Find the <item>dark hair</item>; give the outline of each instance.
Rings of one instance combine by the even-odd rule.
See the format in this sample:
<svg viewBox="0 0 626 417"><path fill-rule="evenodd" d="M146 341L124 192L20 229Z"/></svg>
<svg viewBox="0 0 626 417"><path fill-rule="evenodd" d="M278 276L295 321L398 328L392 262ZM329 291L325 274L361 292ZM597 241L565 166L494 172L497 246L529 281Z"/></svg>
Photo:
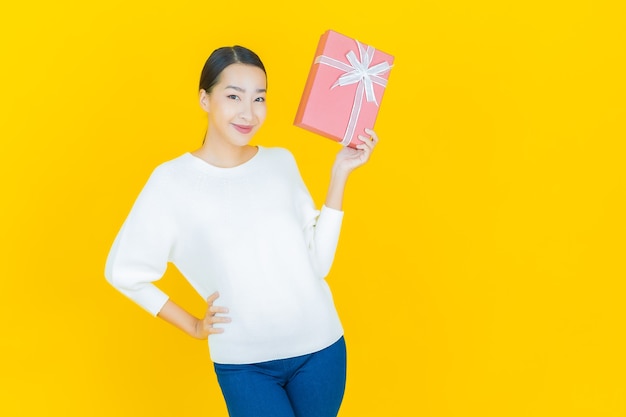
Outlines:
<svg viewBox="0 0 626 417"><path fill-rule="evenodd" d="M220 75L225 68L232 64L239 63L255 66L261 69L266 73L264 65L258 55L249 49L236 45L231 47L221 47L213 51L205 63L202 71L199 85L199 89L210 93L213 87L218 81Z"/></svg>

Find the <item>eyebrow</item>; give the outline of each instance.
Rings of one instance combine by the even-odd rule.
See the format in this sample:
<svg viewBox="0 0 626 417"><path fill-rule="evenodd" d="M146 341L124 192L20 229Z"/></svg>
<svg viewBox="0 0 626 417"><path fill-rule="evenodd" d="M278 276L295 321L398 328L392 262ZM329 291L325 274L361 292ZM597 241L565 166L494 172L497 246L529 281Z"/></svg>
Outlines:
<svg viewBox="0 0 626 417"><path fill-rule="evenodd" d="M242 88L237 86L231 85L229 85L224 88L226 89L233 89L240 92L244 93L246 92L245 89ZM256 92L259 93L266 93L266 89L257 89Z"/></svg>

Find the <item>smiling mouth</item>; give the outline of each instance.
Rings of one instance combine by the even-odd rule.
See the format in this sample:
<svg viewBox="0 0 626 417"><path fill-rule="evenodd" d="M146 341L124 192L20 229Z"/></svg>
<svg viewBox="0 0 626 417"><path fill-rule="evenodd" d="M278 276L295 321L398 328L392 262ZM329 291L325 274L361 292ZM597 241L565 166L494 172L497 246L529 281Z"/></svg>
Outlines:
<svg viewBox="0 0 626 417"><path fill-rule="evenodd" d="M246 134L251 132L253 128L253 126L240 125L236 124L232 124L236 130L240 132L241 133Z"/></svg>

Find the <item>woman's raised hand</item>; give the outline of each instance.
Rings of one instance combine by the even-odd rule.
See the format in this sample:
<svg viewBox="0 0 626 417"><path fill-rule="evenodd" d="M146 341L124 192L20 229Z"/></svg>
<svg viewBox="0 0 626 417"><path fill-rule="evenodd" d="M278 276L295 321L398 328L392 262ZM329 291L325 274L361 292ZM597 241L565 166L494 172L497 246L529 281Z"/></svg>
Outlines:
<svg viewBox="0 0 626 417"><path fill-rule="evenodd" d="M369 159L379 139L375 132L370 129L365 129L365 132L370 136L360 135L358 137L363 143L356 145L356 149L348 147L345 147L338 152L335 162L334 170L347 174L356 168L366 163Z"/></svg>
<svg viewBox="0 0 626 417"><path fill-rule="evenodd" d="M369 160L374 149L378 142L378 137L374 131L370 129L364 129L369 136L359 135L359 138L363 143L356 145L356 149L348 147L344 147L338 152L333 165L329 187L325 202L326 207L332 208L338 210L342 210L344 191L348 177L353 170L363 165Z"/></svg>

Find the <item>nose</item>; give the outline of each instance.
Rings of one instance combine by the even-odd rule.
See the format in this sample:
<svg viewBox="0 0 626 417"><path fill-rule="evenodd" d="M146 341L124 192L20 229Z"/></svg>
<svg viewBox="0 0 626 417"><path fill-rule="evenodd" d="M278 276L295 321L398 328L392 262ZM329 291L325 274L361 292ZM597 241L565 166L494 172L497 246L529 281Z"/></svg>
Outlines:
<svg viewBox="0 0 626 417"><path fill-rule="evenodd" d="M239 117L244 120L248 121L252 120L252 107L250 103L242 102L240 110Z"/></svg>

